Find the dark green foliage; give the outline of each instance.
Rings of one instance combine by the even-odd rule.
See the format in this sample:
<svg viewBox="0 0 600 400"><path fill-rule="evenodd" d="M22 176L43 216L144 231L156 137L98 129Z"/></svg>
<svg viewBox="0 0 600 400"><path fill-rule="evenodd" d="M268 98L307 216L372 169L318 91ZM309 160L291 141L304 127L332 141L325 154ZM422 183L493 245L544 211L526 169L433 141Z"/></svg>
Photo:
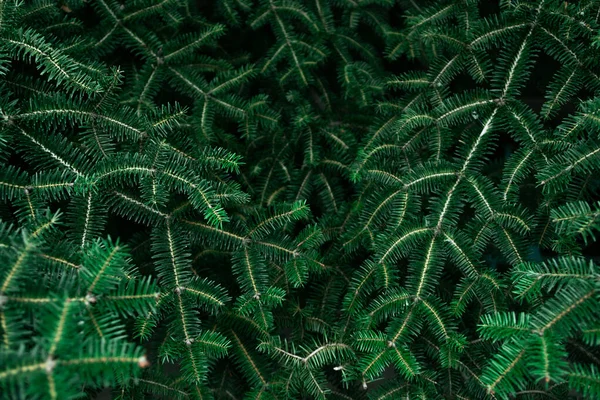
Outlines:
<svg viewBox="0 0 600 400"><path fill-rule="evenodd" d="M599 177L600 167L600 1L532 1L256 0L30 1L0 1L0 399L46 399L93 398L107 386L115 399L167 398L172 399L481 399L600 398L600 294L596 237L600 226Z"/></svg>

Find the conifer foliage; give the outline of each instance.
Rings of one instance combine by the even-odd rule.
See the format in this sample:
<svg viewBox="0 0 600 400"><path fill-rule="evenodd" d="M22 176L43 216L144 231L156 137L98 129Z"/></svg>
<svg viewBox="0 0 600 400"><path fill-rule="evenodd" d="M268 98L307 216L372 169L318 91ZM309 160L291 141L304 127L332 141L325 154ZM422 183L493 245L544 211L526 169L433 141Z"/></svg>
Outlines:
<svg viewBox="0 0 600 400"><path fill-rule="evenodd" d="M34 0L0 0L0 399L55 399L92 398L105 389L116 399L493 399L600 398L600 279L596 238L600 226L599 177L600 167L600 1L352 0L217 0L209 3L186 0Z"/></svg>

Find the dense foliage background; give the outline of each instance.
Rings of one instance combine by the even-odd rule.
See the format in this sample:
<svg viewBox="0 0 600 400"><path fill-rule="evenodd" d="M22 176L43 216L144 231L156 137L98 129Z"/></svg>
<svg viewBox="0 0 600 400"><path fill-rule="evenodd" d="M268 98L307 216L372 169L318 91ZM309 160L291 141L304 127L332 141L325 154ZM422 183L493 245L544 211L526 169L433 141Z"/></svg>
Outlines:
<svg viewBox="0 0 600 400"><path fill-rule="evenodd" d="M116 399L170 398L225 399L415 399L600 398L600 335L598 254L600 131L599 1L529 1L259 0L0 1L0 399L92 398L105 389Z"/></svg>

